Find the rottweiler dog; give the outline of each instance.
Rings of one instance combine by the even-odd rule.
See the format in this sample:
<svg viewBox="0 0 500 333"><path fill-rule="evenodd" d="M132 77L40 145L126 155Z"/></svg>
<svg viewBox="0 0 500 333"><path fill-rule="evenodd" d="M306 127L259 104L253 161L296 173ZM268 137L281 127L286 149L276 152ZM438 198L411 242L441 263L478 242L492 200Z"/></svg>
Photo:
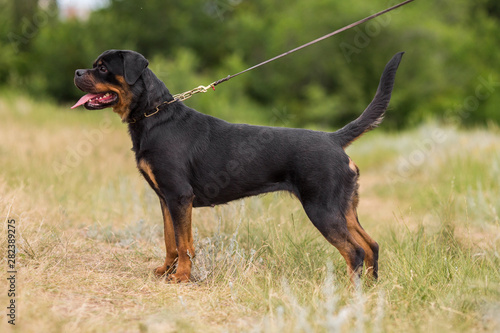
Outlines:
<svg viewBox="0 0 500 333"><path fill-rule="evenodd" d="M378 260L379 246L360 225L357 214L359 169L345 152L345 148L364 133L379 125L389 104L396 74L403 52L396 54L385 67L374 98L362 114L355 120L334 133L290 128L282 128L234 124L198 112L173 97L165 85L148 67L148 60L137 52L126 50L108 50L101 54L93 64L93 69L76 69L74 80L76 86L86 94L73 107L82 106L93 111L110 107L127 123L139 171L159 197L163 215L166 256L165 263L154 270L157 276L166 276L169 282L190 281L192 262L195 252L193 241L191 221L192 208L223 204L233 200L274 191L289 191L298 198L311 222L331 244L337 248L347 263L348 273L352 279L361 274L364 261L368 275L376 279L378 275Z"/></svg>

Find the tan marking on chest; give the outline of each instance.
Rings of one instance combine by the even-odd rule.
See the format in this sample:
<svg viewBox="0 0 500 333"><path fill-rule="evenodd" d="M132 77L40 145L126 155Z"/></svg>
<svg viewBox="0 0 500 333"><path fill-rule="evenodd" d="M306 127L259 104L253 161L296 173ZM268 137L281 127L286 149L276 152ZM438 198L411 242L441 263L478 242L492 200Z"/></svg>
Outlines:
<svg viewBox="0 0 500 333"><path fill-rule="evenodd" d="M159 188L158 184L152 170L151 166L145 159L141 159L138 163L138 167L145 175L155 188L156 189L158 190Z"/></svg>
<svg viewBox="0 0 500 333"><path fill-rule="evenodd" d="M357 166L352 160L349 156L349 168L355 172L358 173L359 171L358 167Z"/></svg>

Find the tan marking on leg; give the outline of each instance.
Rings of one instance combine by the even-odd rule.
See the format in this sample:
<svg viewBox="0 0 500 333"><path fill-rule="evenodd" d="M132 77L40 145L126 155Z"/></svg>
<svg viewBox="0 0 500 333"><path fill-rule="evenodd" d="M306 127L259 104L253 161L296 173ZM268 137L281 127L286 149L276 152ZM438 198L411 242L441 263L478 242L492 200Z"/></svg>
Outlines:
<svg viewBox="0 0 500 333"><path fill-rule="evenodd" d="M178 264L176 273L169 276L169 281L174 283L179 282L185 282L189 281L191 274L191 270L192 264L191 259L193 259L195 255L195 251L193 241L191 222L192 212L192 202L184 207L180 221L175 221L176 231L175 235L178 253Z"/></svg>
<svg viewBox="0 0 500 333"><path fill-rule="evenodd" d="M164 239L165 243L166 253L165 263L155 269L155 275L160 276L171 273L174 269L174 265L178 257L178 255L175 238L175 234L173 224L170 213L166 204L163 199L160 199L164 223Z"/></svg>
<svg viewBox="0 0 500 333"><path fill-rule="evenodd" d="M360 259L359 257L364 249L359 245L354 237L347 231L345 240L341 241L338 238L333 240L327 238L332 245L334 245L345 260L347 265L347 273L350 278L352 284L355 285L357 281L362 275L362 270L363 262L359 263L356 262L355 259Z"/></svg>
<svg viewBox="0 0 500 333"><path fill-rule="evenodd" d="M164 226L164 238L166 250L166 256L164 264L155 269L155 275L160 276L171 273L174 263L177 258L177 251L173 224L169 210L167 205L163 199L159 194L159 187L150 165L145 159L141 159L138 163L138 167L153 188L159 196L162 211Z"/></svg>
<svg viewBox="0 0 500 333"><path fill-rule="evenodd" d="M371 238L361 226L358 220L357 214L354 208L351 207L346 214L347 226L350 233L357 243L362 247L365 252L365 265L368 275L376 278L378 265L377 266L375 255L373 248L378 248L378 244Z"/></svg>

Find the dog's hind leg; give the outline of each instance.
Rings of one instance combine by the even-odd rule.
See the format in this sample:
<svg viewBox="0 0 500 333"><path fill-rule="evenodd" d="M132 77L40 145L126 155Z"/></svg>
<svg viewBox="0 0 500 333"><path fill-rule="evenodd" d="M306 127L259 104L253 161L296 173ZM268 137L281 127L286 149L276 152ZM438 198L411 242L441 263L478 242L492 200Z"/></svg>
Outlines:
<svg viewBox="0 0 500 333"><path fill-rule="evenodd" d="M367 271L367 275L371 276L376 280L378 277L378 262L379 246L367 233L362 227L359 221L357 213L357 207L359 202L358 187L359 169L349 157L349 168L355 172L354 181L354 190L351 198L350 203L345 215L345 218L347 222L347 228L356 241L365 251L365 266Z"/></svg>
<svg viewBox="0 0 500 333"><path fill-rule="evenodd" d="M356 210L352 205L348 210L345 216L347 223L347 227L350 233L356 241L363 249L365 253L365 257L364 259L367 275L372 277L377 280L378 276L378 261L379 247L377 243L372 239L362 227L359 222Z"/></svg>
<svg viewBox="0 0 500 333"><path fill-rule="evenodd" d="M305 202L303 205L307 215L315 226L321 233L332 245L336 247L347 263L347 271L354 284L356 278L360 277L362 271L363 263L365 256L365 251L350 231L348 227L346 216L338 211L332 211L326 210L320 205L310 202Z"/></svg>

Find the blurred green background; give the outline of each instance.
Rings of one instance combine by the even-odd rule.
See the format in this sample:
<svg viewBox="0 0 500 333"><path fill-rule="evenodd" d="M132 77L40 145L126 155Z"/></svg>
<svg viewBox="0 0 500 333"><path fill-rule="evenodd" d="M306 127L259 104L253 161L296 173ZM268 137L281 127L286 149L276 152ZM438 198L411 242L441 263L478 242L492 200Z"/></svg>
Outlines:
<svg viewBox="0 0 500 333"><path fill-rule="evenodd" d="M200 111L232 121L321 128L336 128L357 117L372 98L385 63L398 51L407 51L397 78L391 110L384 123L386 128L400 128L413 126L428 120L470 126L500 123L500 71L500 3L496 0L417 0L405 7L218 86L215 92L192 98L186 103ZM75 102L82 94L72 84L74 69L90 67L94 59L106 49L132 49L142 53L150 60L150 67L166 84L172 93L178 93L232 74L399 2L382 0L361 1L321 0L185 0L181 1L155 0L142 1L126 0L98 1L90 10L77 1L35 0L0 0L0 94L22 94L67 105Z"/></svg>

